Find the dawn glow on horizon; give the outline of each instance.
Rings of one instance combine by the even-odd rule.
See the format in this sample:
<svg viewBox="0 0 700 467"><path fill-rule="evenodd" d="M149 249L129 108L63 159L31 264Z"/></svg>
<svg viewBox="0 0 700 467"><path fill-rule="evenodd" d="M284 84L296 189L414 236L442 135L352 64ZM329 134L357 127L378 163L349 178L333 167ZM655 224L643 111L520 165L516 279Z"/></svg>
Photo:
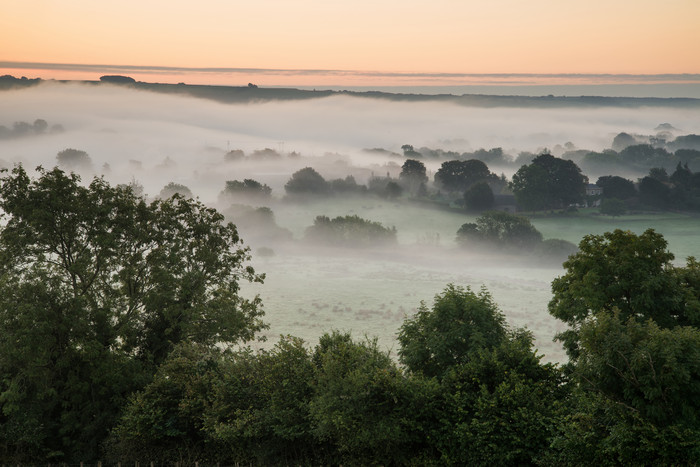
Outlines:
<svg viewBox="0 0 700 467"><path fill-rule="evenodd" d="M700 2L693 0L671 0L661 3L648 0L597 0L569 2L550 0L498 0L487 2L448 0L395 0L342 2L337 0L262 0L255 2L206 1L154 1L90 2L82 0L18 2L5 2L0 19L0 60L18 62L189 67L229 67L275 69L307 69L423 73L584 73L637 74L700 73L700 28L696 27L700 12Z"/></svg>

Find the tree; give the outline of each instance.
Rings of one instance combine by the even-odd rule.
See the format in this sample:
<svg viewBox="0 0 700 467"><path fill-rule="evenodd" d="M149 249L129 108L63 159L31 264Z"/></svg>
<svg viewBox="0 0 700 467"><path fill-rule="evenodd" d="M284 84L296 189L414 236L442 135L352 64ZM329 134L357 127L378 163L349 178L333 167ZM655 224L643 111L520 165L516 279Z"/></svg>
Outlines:
<svg viewBox="0 0 700 467"><path fill-rule="evenodd" d="M423 301L415 315L405 320L400 329L398 339L401 347L399 351L399 361L414 373L419 373L429 377L442 377L452 367L468 361L471 354L481 348L489 348L497 345L506 338L505 318L493 301L489 293L483 289L477 294L470 289L449 284L441 294L436 295L431 310Z"/></svg>
<svg viewBox="0 0 700 467"><path fill-rule="evenodd" d="M193 194L191 190L185 185L173 182L170 182L162 188L158 196L158 197L162 199L167 199L177 195L184 198L193 198Z"/></svg>
<svg viewBox="0 0 700 467"><path fill-rule="evenodd" d="M581 174L581 170L573 161L560 159L545 153L536 157L531 164L522 166L514 175L511 185L519 205L526 210L539 210L564 208L570 205L582 203L584 198L587 181L587 177Z"/></svg>
<svg viewBox="0 0 700 467"><path fill-rule="evenodd" d="M669 201L669 197L671 190L667 184L654 177L647 176L640 181L639 186L640 200L647 205L661 209L667 208Z"/></svg>
<svg viewBox="0 0 700 467"><path fill-rule="evenodd" d="M600 209L600 213L606 215L613 217L622 216L627 210L624 201L614 198L606 198L601 202Z"/></svg>
<svg viewBox="0 0 700 467"><path fill-rule="evenodd" d="M526 217L508 213L503 211L489 211L477 218L476 223L468 223L461 226L457 233L457 242L467 246L475 243L490 244L497 247L524 248L530 248L542 242L542 236Z"/></svg>
<svg viewBox="0 0 700 467"><path fill-rule="evenodd" d="M355 247L362 247L391 244L396 243L396 229L384 227L381 223L367 220L355 215L351 216L341 216L331 219L326 216L317 216L313 225L306 229L306 238L312 241L338 246Z"/></svg>
<svg viewBox="0 0 700 467"><path fill-rule="evenodd" d="M496 177L489 171L485 162L475 159L465 161L455 160L444 162L435 174L435 182L438 187L449 192L457 191L462 192L469 188L474 183Z"/></svg>
<svg viewBox="0 0 700 467"><path fill-rule="evenodd" d="M507 332L503 339L495 345L485 346L473 352L466 361L455 366L448 371L441 383L440 396L444 402L439 412L440 422L438 429L430 435L440 453L440 463L444 465L535 465L544 452L548 450L556 420L567 398L569 390L563 383L561 372L554 365L540 363L541 358L533 348L532 334L521 329Z"/></svg>
<svg viewBox="0 0 700 467"><path fill-rule="evenodd" d="M270 199L272 189L267 185L252 179L244 179L242 182L238 180L226 181L224 190L219 194L219 199L229 201L238 197L249 198L261 200Z"/></svg>
<svg viewBox="0 0 700 467"><path fill-rule="evenodd" d="M633 181L617 176L600 176L595 184L603 189L603 197L608 198L614 198L624 200L634 197L637 193Z"/></svg>
<svg viewBox="0 0 700 467"><path fill-rule="evenodd" d="M696 464L700 458L700 431L698 421L698 380L700 376L700 330L694 327L679 326L670 329L660 327L651 320L641 321L631 318L623 322L617 314L602 313L582 325L580 355L573 369L572 379L577 386L565 415L557 425L558 434L553 438L548 465L636 464L641 459L654 465Z"/></svg>
<svg viewBox="0 0 700 467"><path fill-rule="evenodd" d="M59 152L56 157L58 165L65 168L70 171L88 169L92 168L92 161L89 155L85 151L69 148Z"/></svg>
<svg viewBox="0 0 700 467"><path fill-rule="evenodd" d="M477 182L465 191L464 196L465 207L470 210L481 211L492 208L494 203L494 194L487 182Z"/></svg>
<svg viewBox="0 0 700 467"><path fill-rule="evenodd" d="M414 194L420 191L420 187L425 184L428 180L426 173L426 168L422 162L412 159L407 159L403 164L401 173L399 174L399 178L403 184L407 187L410 192Z"/></svg>
<svg viewBox="0 0 700 467"><path fill-rule="evenodd" d="M222 224L223 216L193 200L179 199L157 200L149 204L135 196L128 186L113 187L96 177L87 187L81 185L79 176L61 171L38 169L39 178L32 180L20 166L0 180L0 207L6 216L0 234L0 381L1 424L6 451L23 462L95 460L99 443L105 437L130 393L143 387L177 344L186 341L208 346L223 345L252 339L263 326L259 298L248 300L239 296L240 281L263 281L247 264L249 253L242 245L235 226Z"/></svg>
<svg viewBox="0 0 700 467"><path fill-rule="evenodd" d="M642 322L652 318L660 327L671 327L679 325L700 325L700 266L690 257L685 268L672 266L674 255L667 250L667 243L663 236L650 229L639 235L620 229L600 235L586 235L579 245L579 252L568 259L564 264L566 274L555 279L552 283L553 297L549 304L549 313L570 325L570 329L557 336L564 344L571 359L575 359L578 354L578 343L580 336L580 328L586 321L603 312L609 314L617 312L622 322L634 317Z"/></svg>
<svg viewBox="0 0 700 467"><path fill-rule="evenodd" d="M326 194L329 190L328 184L322 176L311 167L306 167L294 173L289 181L285 185L285 191L291 195L301 195L308 194L313 195Z"/></svg>

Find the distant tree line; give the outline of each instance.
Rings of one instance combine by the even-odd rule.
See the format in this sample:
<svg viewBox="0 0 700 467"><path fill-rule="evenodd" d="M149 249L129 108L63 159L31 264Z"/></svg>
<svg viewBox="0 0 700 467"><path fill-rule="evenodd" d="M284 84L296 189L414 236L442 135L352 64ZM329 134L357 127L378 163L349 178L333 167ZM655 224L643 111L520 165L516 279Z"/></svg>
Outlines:
<svg viewBox="0 0 700 467"><path fill-rule="evenodd" d="M46 132L57 133L64 131L63 125L55 124L50 127L46 120L42 119L36 119L32 124L24 121L18 121L13 123L12 127L7 127L3 125L0 125L0 139L5 139L18 138L28 136L45 134Z"/></svg>

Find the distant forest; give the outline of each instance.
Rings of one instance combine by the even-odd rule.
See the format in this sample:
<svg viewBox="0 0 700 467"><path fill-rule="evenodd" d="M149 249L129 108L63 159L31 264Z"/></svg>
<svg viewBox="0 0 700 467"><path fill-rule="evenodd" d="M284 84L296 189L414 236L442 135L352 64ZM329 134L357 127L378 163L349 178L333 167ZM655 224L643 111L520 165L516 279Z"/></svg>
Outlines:
<svg viewBox="0 0 700 467"><path fill-rule="evenodd" d="M459 105L488 108L493 107L521 107L544 108L571 107L655 107L700 108L700 99L690 98L642 98L620 97L582 96L574 97L547 95L538 97L485 95L467 94L462 95L442 94L437 95L392 93L376 91L322 90L305 90L293 88L269 87L261 87L251 83L245 86L193 85L184 83L172 84L139 82L128 76L102 76L100 81L79 81L86 84L99 85L106 84L128 86L138 89L164 93L188 95L226 103L277 100L299 100L341 95L399 101L415 102L430 101L452 102ZM39 78L29 79L25 77L17 78L10 75L0 76L0 90L36 85L46 81Z"/></svg>

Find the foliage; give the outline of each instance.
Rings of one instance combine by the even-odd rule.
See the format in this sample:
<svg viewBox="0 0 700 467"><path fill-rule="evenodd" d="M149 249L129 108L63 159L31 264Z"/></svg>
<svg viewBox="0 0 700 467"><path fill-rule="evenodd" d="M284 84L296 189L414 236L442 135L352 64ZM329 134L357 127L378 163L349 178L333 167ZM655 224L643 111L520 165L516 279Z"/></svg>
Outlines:
<svg viewBox="0 0 700 467"><path fill-rule="evenodd" d="M461 226L457 233L457 241L465 246L482 243L500 247L510 247L520 249L533 247L542 241L542 234L534 228L527 218L502 211L489 211L477 218L476 223L468 223Z"/></svg>
<svg viewBox="0 0 700 467"><path fill-rule="evenodd" d="M247 350L236 352L226 358L222 364L222 378L215 387L214 402L206 416L205 431L209 439L221 448L219 460L232 463L247 462L254 459L261 464L267 465L280 463L295 464L308 462L319 448L313 435L309 405L312 397L315 375L311 357L302 340L287 336L280 338L279 342L269 351L262 350L256 355Z"/></svg>
<svg viewBox="0 0 700 467"><path fill-rule="evenodd" d="M331 245L340 246L361 247L391 244L396 243L396 229L384 227L381 223L367 220L355 215L350 216L341 216L331 219L326 216L317 216L314 221L314 225L307 228L306 235L307 240L317 241Z"/></svg>
<svg viewBox="0 0 700 467"><path fill-rule="evenodd" d="M463 192L475 183L496 177L490 171L485 163L477 159L465 160L467 161L453 160L444 162L435 174L435 182L438 187L449 192L457 191Z"/></svg>
<svg viewBox="0 0 700 467"><path fill-rule="evenodd" d="M603 312L610 314L617 310L622 321L632 317L641 320L653 319L660 327L671 327L678 325L700 325L700 268L693 258L689 259L687 268L674 267L671 263L674 257L666 248L667 243L663 236L650 229L639 236L620 229L600 235L586 235L579 245L579 252L568 259L564 264L566 274L555 279L552 284L553 297L549 304L549 313L570 325L571 329L557 336L565 345L570 357L576 358L580 326L594 315Z"/></svg>
<svg viewBox="0 0 700 467"><path fill-rule="evenodd" d="M587 181L587 177L581 174L581 170L573 161L560 159L546 153L538 156L528 165L522 166L513 176L511 186L519 206L526 210L561 209L573 204L579 204L583 202Z"/></svg>
<svg viewBox="0 0 700 467"><path fill-rule="evenodd" d="M245 179L242 181L236 180L230 181L226 181L224 190L220 193L219 198L226 201L240 197L252 198L262 200L269 199L272 191L269 186L252 179Z"/></svg>
<svg viewBox="0 0 700 467"><path fill-rule="evenodd" d="M90 169L92 166L92 161L87 152L71 148L68 148L57 153L56 159L58 165L67 169L68 170L77 170Z"/></svg>
<svg viewBox="0 0 700 467"><path fill-rule="evenodd" d="M429 377L443 377L451 367L467 361L472 353L483 347L492 348L506 337L505 319L502 313L493 302L491 296L485 289L476 294L470 289L449 284L441 294L436 295L432 309L428 309L427 305L423 302L414 316L407 318L401 326L398 337L401 347L398 353L400 362L414 373L420 373Z"/></svg>
<svg viewBox="0 0 700 467"><path fill-rule="evenodd" d="M415 194L419 192L421 187L428 181L428 177L426 174L426 170L425 166L422 162L412 159L407 159L402 166L401 173L398 175L400 180L411 193Z"/></svg>
<svg viewBox="0 0 700 467"><path fill-rule="evenodd" d="M614 198L607 198L601 201L600 208L600 213L606 215L614 217L620 216L626 213L627 209L625 204L622 200Z"/></svg>
<svg viewBox="0 0 700 467"><path fill-rule="evenodd" d="M697 417L700 385L700 329L689 327L661 328L651 320L643 322L631 318L623 322L618 314L603 314L597 315L595 321L586 322L581 328L581 351L573 375L579 387L566 416L557 426L559 434L554 438L551 463L556 465L605 464L637 464L640 458L653 465L696 464L700 458L700 425Z"/></svg>
<svg viewBox="0 0 700 467"><path fill-rule="evenodd" d="M115 463L125 459L133 461L166 463L203 461L216 459L215 452L207 452L204 430L205 416L213 403L215 389L222 379L222 356L216 349L181 342L171 353L159 368L152 381L141 391L132 396L106 444L107 457Z"/></svg>
<svg viewBox="0 0 700 467"><path fill-rule="evenodd" d="M313 195L326 194L329 190L329 186L325 179L316 171L310 167L306 167L294 173L289 181L285 185L285 191L290 195L305 195L303 194Z"/></svg>
<svg viewBox="0 0 700 467"><path fill-rule="evenodd" d="M355 179L352 175L347 175L344 179L340 178L332 180L330 184L331 191L335 194L336 193L346 194L347 193L364 193L367 191L367 187L363 185L358 184Z"/></svg>
<svg viewBox="0 0 700 467"><path fill-rule="evenodd" d="M161 190L158 197L162 199L167 199L172 197L176 195L183 198L193 198L193 193L187 186L173 182L169 182Z"/></svg>
<svg viewBox="0 0 700 467"><path fill-rule="evenodd" d="M477 211L483 211L492 208L495 200L493 192L488 183L484 182L477 182L467 189L464 193L464 202L467 209Z"/></svg>
<svg viewBox="0 0 700 467"><path fill-rule="evenodd" d="M640 181L639 186L640 200L647 205L661 209L666 208L669 203L670 188L667 184L651 176L647 176Z"/></svg>
<svg viewBox="0 0 700 467"><path fill-rule="evenodd" d="M637 195L636 190L632 181L618 176L603 176L598 178L596 185L601 187L603 190L603 196L606 198L614 198L624 200L631 198Z"/></svg>
<svg viewBox="0 0 700 467"><path fill-rule="evenodd" d="M335 332L321 337L313 356L313 361L317 369L315 392L310 408L315 424L314 432L318 439L332 445L337 452L334 462L341 460L343 464L360 465L385 465L391 463L403 464L411 455L410 446L421 439L410 422L412 415L407 409L415 404L408 403L415 395L410 393L413 385L407 383L405 378L386 352L379 351L376 340L355 343L349 335Z"/></svg>
<svg viewBox="0 0 700 467"><path fill-rule="evenodd" d="M517 330L506 334L497 344L483 347L471 354L469 359L451 368L442 381L441 387L444 404L440 430L434 436L443 464L458 465L532 465L548 448L558 414L565 400L568 390L562 384L562 377L558 369L550 364L542 364L532 348L532 334L523 330Z"/></svg>
<svg viewBox="0 0 700 467"><path fill-rule="evenodd" d="M194 201L181 199L157 200L150 204L136 197L128 186L112 187L101 179L94 179L88 187L80 186L78 175L38 169L39 178L33 181L20 166L0 180L0 207L6 216L0 235L0 373L1 425L9 432L4 439L19 460L95 460L97 444L104 438L129 394L145 385L176 344L186 341L208 345L249 340L263 327L259 299L247 300L239 297L239 281L262 281L245 262L250 258L232 224L224 225L220 214Z"/></svg>

